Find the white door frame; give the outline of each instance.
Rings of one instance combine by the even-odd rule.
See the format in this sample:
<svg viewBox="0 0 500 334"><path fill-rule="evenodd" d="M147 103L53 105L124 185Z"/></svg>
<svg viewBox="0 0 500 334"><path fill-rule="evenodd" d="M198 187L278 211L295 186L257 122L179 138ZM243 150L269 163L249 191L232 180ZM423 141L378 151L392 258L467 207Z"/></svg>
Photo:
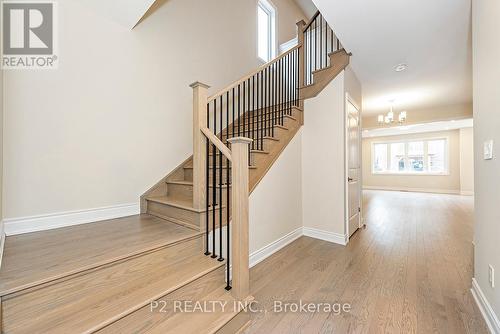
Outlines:
<svg viewBox="0 0 500 334"><path fill-rule="evenodd" d="M359 229L364 225L362 202L362 140L361 136L362 132L361 110L360 106L348 92L345 93L344 112L344 125L345 162L344 181L345 223L345 234L346 242L348 243L350 238L349 223L349 201L348 184L349 162L349 146L348 115L347 106L350 102L358 111L359 132L358 135L359 140L358 143L358 149L360 168L360 172L358 176L359 206L360 210L359 215Z"/></svg>

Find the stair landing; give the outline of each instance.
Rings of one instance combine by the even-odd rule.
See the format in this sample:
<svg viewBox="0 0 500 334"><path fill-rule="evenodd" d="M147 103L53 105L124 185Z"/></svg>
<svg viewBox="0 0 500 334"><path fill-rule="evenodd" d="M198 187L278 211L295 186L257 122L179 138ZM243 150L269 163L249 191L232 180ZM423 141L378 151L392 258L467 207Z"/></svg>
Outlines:
<svg viewBox="0 0 500 334"><path fill-rule="evenodd" d="M146 252L159 249L199 235L197 231L174 224L147 214L139 215L51 230L6 237L3 261L0 271L0 296L2 296L75 274Z"/></svg>

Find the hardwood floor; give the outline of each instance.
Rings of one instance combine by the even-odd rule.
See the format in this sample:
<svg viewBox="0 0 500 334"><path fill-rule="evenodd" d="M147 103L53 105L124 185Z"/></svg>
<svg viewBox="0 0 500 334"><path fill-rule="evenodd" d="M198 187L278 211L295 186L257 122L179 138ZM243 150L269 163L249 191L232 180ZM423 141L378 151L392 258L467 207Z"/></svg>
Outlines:
<svg viewBox="0 0 500 334"><path fill-rule="evenodd" d="M3 261L0 273L0 295L11 293L49 281L76 273L151 250L159 248L201 234L195 231L149 215L139 215L101 222L97 224L87 224L39 232L7 237L5 245Z"/></svg>
<svg viewBox="0 0 500 334"><path fill-rule="evenodd" d="M489 333L470 292L471 281L473 273L473 199L467 196L374 191L364 191L364 212L366 227L355 234L347 247L305 237L299 239L251 270L251 291L261 312L251 313L251 323L244 333L475 333ZM350 304L351 310L338 315L323 312L279 313L273 312L274 300L311 303L325 302Z"/></svg>

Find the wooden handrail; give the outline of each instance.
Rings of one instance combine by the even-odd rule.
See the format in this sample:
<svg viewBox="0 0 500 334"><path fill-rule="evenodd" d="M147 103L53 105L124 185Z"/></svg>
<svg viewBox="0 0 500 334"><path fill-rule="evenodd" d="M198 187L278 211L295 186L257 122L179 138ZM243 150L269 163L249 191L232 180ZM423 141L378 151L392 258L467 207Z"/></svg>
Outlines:
<svg viewBox="0 0 500 334"><path fill-rule="evenodd" d="M201 127L200 129L210 142L216 146L228 160L232 162L232 157L231 152L227 146L211 131L207 128L205 127Z"/></svg>
<svg viewBox="0 0 500 334"><path fill-rule="evenodd" d="M310 20L305 26L303 30L305 32L315 20L318 16L320 13L319 9Z"/></svg>
<svg viewBox="0 0 500 334"><path fill-rule="evenodd" d="M220 90L219 91L208 98L208 103L219 97L234 87L235 87L242 83L261 71L272 65L284 57L302 46L302 44L298 44L298 45L292 48L276 58L275 58L269 62L259 67L255 70L238 80L226 87Z"/></svg>

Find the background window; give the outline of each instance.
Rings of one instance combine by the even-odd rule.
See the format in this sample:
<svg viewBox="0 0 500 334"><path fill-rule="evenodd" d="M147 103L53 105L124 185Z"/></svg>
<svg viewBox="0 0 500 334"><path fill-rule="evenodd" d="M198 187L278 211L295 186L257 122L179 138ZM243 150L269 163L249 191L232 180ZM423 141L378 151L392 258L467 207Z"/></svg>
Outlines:
<svg viewBox="0 0 500 334"><path fill-rule="evenodd" d="M391 167L390 170L393 171L401 172L405 170L405 144L403 143L393 143L390 145L391 153L390 163Z"/></svg>
<svg viewBox="0 0 500 334"><path fill-rule="evenodd" d="M258 30L257 35L258 39L257 43L258 55L263 61L268 62L275 57L275 19L276 11L273 5L269 1L265 0L260 0L258 3L257 12L257 16Z"/></svg>
<svg viewBox="0 0 500 334"><path fill-rule="evenodd" d="M445 148L446 142L443 138L442 140L434 140L428 141L428 170L432 172L445 172L446 168L445 163Z"/></svg>
<svg viewBox="0 0 500 334"><path fill-rule="evenodd" d="M375 145L374 146L374 171L378 172L382 172L387 170L387 144L377 144Z"/></svg>
<svg viewBox="0 0 500 334"><path fill-rule="evenodd" d="M372 173L388 173L403 174L407 173L430 174L442 174L448 172L447 139L433 139L429 140L407 141L385 143L373 143Z"/></svg>
<svg viewBox="0 0 500 334"><path fill-rule="evenodd" d="M408 142L408 167L410 172L424 172L424 141L419 141L417 142Z"/></svg>

